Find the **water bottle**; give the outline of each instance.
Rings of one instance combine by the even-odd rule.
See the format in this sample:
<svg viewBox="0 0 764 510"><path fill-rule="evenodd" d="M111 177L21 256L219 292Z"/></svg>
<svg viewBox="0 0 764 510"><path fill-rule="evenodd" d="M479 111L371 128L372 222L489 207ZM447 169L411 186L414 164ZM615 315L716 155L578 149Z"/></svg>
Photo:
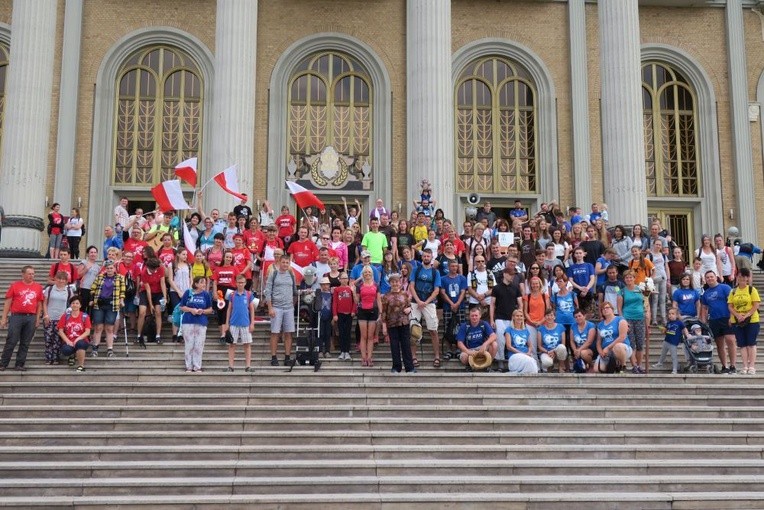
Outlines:
<svg viewBox="0 0 764 510"><path fill-rule="evenodd" d="M166 307L166 301L164 297L161 297L159 301L160 307L162 312L164 312Z"/></svg>

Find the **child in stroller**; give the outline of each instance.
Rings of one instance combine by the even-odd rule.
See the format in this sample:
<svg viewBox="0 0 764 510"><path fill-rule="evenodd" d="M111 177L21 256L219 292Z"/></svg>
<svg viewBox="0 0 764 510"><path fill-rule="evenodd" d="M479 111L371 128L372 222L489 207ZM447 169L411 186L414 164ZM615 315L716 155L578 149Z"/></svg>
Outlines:
<svg viewBox="0 0 764 510"><path fill-rule="evenodd" d="M694 318L690 318L685 321L685 326L690 333L684 342L685 350L688 362L687 372L696 373L700 370L704 370L712 374L714 370L713 361L713 335L708 325Z"/></svg>

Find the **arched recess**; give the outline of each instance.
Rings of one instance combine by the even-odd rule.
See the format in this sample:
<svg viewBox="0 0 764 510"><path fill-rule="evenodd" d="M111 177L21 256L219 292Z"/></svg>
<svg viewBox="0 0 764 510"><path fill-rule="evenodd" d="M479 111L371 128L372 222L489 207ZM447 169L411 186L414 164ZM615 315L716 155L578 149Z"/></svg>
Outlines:
<svg viewBox="0 0 764 510"><path fill-rule="evenodd" d="M373 102L373 143L375 156L372 167L374 178L373 197L367 199L381 198L389 205L392 200L392 172L391 143L392 131L391 82L387 71L382 61L370 46L358 39L346 34L336 33L321 33L308 36L292 44L280 57L276 63L270 80L268 142L267 196L272 206L277 210L283 205L287 204L288 194L284 183L287 173L287 100L289 81L295 67L308 56L319 51L332 50L343 52L359 60L369 73L374 91ZM364 205L368 211L369 202Z"/></svg>
<svg viewBox="0 0 764 510"><path fill-rule="evenodd" d="M516 42L499 38L485 38L467 44L455 52L452 58L452 76L454 85L466 66L475 59L493 55L506 57L519 63L530 73L537 90L537 110L538 138L536 142L537 159L537 175L540 182L537 195L526 195L522 198L535 198L537 207L542 201L559 199L559 175L558 164L556 98L554 85L551 74L541 59L530 49ZM462 205L467 197L458 197ZM455 167L452 172L457 172Z"/></svg>
<svg viewBox="0 0 764 510"><path fill-rule="evenodd" d="M697 102L698 139L701 173L701 183L699 197L683 199L674 196L662 202L656 198L648 197L648 207L658 207L669 203L673 206L684 204L695 209L696 232L712 233L723 232L723 213L721 197L721 180L720 161L717 126L717 115L715 94L711 81L705 71L695 59L681 49L662 44L643 44L641 50L641 58L643 62L650 61L664 62L684 74L694 89Z"/></svg>
<svg viewBox="0 0 764 510"><path fill-rule="evenodd" d="M140 29L123 37L108 50L102 62L97 75L94 101L90 185L88 212L89 234L101 236L102 226L113 223L112 213L117 199L110 182L114 142L115 98L117 73L127 57L137 50L146 46L164 44L175 46L187 52L198 64L203 77L204 87L204 110L201 146L206 149L211 130L211 116L208 112L212 100L213 66L213 56L209 49L196 37L184 31L171 27L153 27ZM209 151L203 149L200 168L208 168ZM89 242L95 241L90 237Z"/></svg>

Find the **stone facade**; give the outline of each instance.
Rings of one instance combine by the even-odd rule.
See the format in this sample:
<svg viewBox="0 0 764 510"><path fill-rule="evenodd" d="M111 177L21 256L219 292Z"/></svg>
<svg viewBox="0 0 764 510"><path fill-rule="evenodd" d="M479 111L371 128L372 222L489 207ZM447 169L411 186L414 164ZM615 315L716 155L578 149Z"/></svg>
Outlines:
<svg viewBox="0 0 764 510"><path fill-rule="evenodd" d="M313 34L343 34L363 43L379 60L389 78L390 112L389 168L384 178L390 179L386 199L392 206L402 202L404 209L418 193L407 181L408 142L407 133L407 0L363 2L355 0L260 0L257 12L257 48L254 93L254 161L248 163L254 170L250 195L259 199L267 198L274 171L269 160L269 112L284 106L270 104L269 87L279 59L294 43ZM54 197L59 98L63 48L64 0L58 0L55 60L52 76L51 110L46 197L75 205L80 196L90 244L100 244L101 223L109 219L117 196L108 188L103 202L111 204L107 211L95 211L91 204L92 190L109 167L95 166L100 148L93 129L114 130L96 110L100 70L122 40L136 33L168 28L187 35L215 57L216 0L136 0L128 2L113 0L86 0L83 5L73 197ZM527 199L528 205L555 198L563 205L575 204L573 165L573 127L570 41L567 3L560 0L452 0L451 5L451 50L454 55L463 47L482 39L506 40L530 50L547 69L554 86L556 152L559 184L556 196L534 196ZM739 204L737 198L730 104L730 82L724 2L713 0L706 5L685 7L639 6L640 43L673 47L694 60L707 75L715 98L717 147L720 189L704 188L704 195L721 195L721 217L700 219L700 208L694 208L694 238L706 226L728 227L739 224L740 213L749 213L756 204ZM601 133L599 24L597 4L585 4L588 83L588 106L591 196L594 201L604 200ZM764 100L764 86L760 86L764 63L761 19L751 10L757 2L742 1L747 69L748 103ZM764 204L763 139L762 118L749 122L755 203ZM0 0L0 23L10 29L14 1ZM683 206L682 200L647 200L650 209ZM743 232L744 237L755 240L764 238L764 222L756 222L757 233ZM454 179L455 169L438 169L430 179ZM462 213L465 197L435 197L453 201L453 210ZM201 161L209 163L209 133L205 133Z"/></svg>

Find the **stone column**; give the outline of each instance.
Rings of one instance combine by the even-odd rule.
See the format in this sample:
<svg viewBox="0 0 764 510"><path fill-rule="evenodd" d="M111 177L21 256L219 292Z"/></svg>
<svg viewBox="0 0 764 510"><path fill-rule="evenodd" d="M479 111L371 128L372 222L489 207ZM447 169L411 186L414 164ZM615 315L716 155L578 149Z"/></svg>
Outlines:
<svg viewBox="0 0 764 510"><path fill-rule="evenodd" d="M647 202L644 152L643 117L640 69L641 65L639 31L638 0L598 1L599 26L601 53L601 118L604 188L606 202L611 206L610 223L630 225L647 222Z"/></svg>
<svg viewBox="0 0 764 510"><path fill-rule="evenodd" d="M419 184L422 178L428 178L432 184L432 195L437 201L436 205L444 210L446 217L453 218L456 210L453 127L454 119L451 51L451 0L407 0L407 184L406 209L410 211L412 199L419 196Z"/></svg>
<svg viewBox="0 0 764 510"><path fill-rule="evenodd" d="M213 86L211 150L210 167L204 170L202 184L228 167L237 164L240 191L252 196L254 177L254 145L257 30L258 2L249 0L218 0L216 14L215 71ZM212 181L204 191L206 212L216 207L222 211L231 211L240 201L222 190ZM262 171L258 178L266 178ZM250 207L256 207L250 199Z"/></svg>
<svg viewBox="0 0 764 510"><path fill-rule="evenodd" d="M64 215L68 215L72 206L77 208L77 197L73 196L74 174L74 166L76 147L76 132L78 109L78 97L82 24L83 0L66 0L65 9L59 102L55 177L53 199L61 204L61 210ZM80 191L79 196L86 194Z"/></svg>
<svg viewBox="0 0 764 510"><path fill-rule="evenodd" d="M573 166L575 197L575 204L586 211L592 202L591 183L589 116L589 98L587 52L585 5L585 0L569 0L568 5L571 75L572 134L573 148Z"/></svg>
<svg viewBox="0 0 764 510"><path fill-rule="evenodd" d="M756 217L756 202L754 190L752 148L748 112L748 101L746 53L744 31L742 0L728 0L726 8L726 20L730 99L730 105L732 144L736 190L737 224L744 239L753 241L757 238Z"/></svg>
<svg viewBox="0 0 764 510"><path fill-rule="evenodd" d="M6 90L6 107L0 171L0 204L4 209L6 216L0 244L0 256L40 256L40 233L44 227L43 217L47 216L44 200L48 157L56 30L57 0L14 0L12 11L10 62Z"/></svg>

